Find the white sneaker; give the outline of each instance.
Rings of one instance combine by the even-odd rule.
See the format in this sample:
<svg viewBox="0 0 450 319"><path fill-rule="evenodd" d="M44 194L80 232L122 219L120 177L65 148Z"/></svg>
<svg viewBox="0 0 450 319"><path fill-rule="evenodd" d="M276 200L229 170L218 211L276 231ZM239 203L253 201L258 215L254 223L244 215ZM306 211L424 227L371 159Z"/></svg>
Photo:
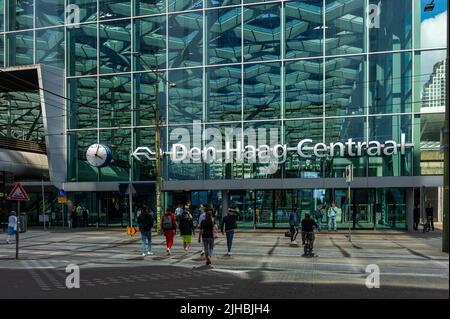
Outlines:
<svg viewBox="0 0 450 319"><path fill-rule="evenodd" d="M153 256L155 254L151 251L146 253L148 254L147 255Z"/></svg>
<svg viewBox="0 0 450 319"><path fill-rule="evenodd" d="M142 253L142 256L145 257L147 255L144 253Z"/></svg>
<svg viewBox="0 0 450 319"><path fill-rule="evenodd" d="M169 250L167 247L167 255L169 255L170 257L171 253L170 248Z"/></svg>

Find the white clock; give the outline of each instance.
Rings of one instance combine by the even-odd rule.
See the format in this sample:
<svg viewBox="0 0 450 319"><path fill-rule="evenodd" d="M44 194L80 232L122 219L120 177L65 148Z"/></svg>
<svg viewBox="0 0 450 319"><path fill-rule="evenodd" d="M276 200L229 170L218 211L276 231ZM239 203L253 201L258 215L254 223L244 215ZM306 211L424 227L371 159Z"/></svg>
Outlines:
<svg viewBox="0 0 450 319"><path fill-rule="evenodd" d="M112 152L108 146L101 144L92 144L88 149L86 153L86 158L90 165L94 166L99 168L108 166L111 161L112 157Z"/></svg>

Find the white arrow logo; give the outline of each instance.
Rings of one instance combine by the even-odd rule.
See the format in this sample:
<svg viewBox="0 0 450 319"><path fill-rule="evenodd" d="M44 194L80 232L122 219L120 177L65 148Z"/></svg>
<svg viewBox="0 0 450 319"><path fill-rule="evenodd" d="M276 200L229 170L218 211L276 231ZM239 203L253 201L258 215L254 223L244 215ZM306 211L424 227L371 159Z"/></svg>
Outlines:
<svg viewBox="0 0 450 319"><path fill-rule="evenodd" d="M132 154L132 156L136 158L137 160L141 161L141 157L143 156L149 160L156 160L156 152L151 151L148 147L138 147ZM160 151L160 155L163 156L164 153L161 149Z"/></svg>

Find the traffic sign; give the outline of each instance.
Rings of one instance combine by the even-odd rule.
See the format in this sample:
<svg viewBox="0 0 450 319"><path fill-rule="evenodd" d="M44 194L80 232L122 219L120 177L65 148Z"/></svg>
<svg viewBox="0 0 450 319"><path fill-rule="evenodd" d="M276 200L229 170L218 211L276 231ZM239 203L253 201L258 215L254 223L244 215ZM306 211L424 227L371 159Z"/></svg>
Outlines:
<svg viewBox="0 0 450 319"><path fill-rule="evenodd" d="M29 201L30 199L27 193L21 184L22 183L17 182L12 190L9 194L7 198L9 200L25 201Z"/></svg>
<svg viewBox="0 0 450 319"><path fill-rule="evenodd" d="M67 203L67 199L66 194L64 190L65 189L60 189L57 195L58 203Z"/></svg>

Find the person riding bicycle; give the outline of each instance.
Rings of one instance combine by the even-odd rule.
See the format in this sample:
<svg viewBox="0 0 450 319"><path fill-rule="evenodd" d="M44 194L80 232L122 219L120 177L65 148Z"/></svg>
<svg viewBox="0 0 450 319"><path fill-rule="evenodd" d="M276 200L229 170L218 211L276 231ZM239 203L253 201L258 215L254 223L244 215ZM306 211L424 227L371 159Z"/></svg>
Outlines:
<svg viewBox="0 0 450 319"><path fill-rule="evenodd" d="M302 244L305 245L306 237L310 235L310 241L311 249L312 249L315 237L314 234L314 227L316 228L318 227L316 222L311 218L310 214L305 214L305 218L301 221L302 237Z"/></svg>

